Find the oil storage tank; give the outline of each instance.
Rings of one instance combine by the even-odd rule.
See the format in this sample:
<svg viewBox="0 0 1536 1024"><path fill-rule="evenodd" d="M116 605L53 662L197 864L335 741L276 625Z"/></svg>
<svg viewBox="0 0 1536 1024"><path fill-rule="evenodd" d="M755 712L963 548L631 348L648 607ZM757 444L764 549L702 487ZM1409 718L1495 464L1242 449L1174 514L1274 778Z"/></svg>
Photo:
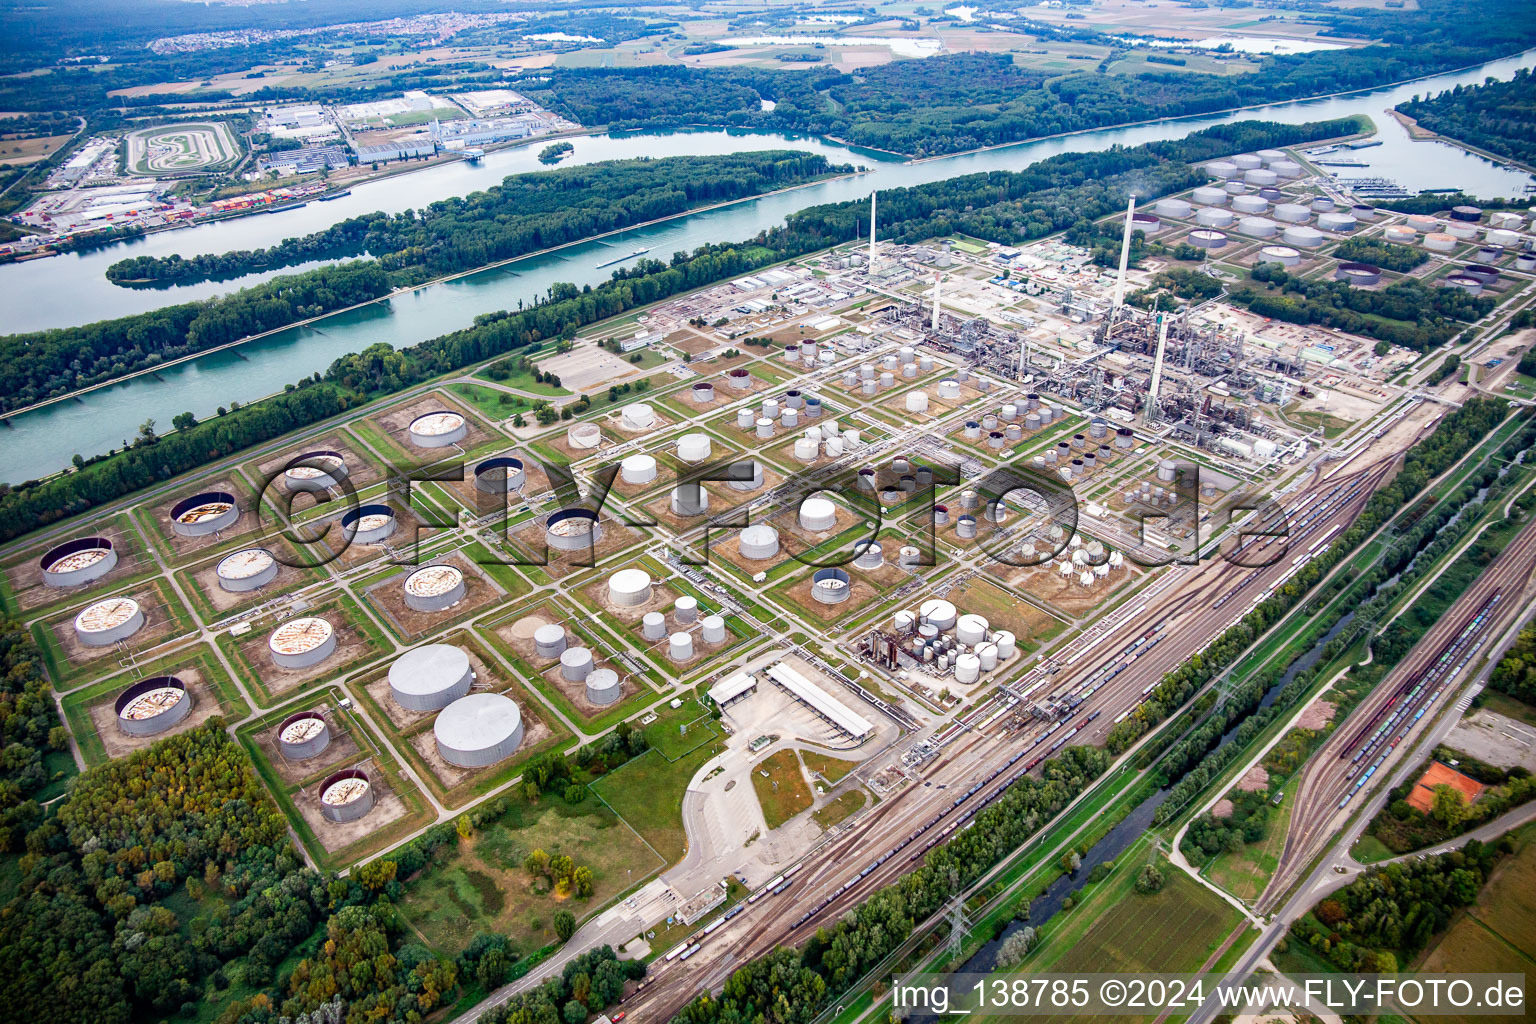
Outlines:
<svg viewBox="0 0 1536 1024"><path fill-rule="evenodd" d="M457 647L446 644L428 644L407 651L394 661L388 673L391 696L399 706L408 710L426 712L439 710L468 694L474 679L474 675L467 653Z"/></svg>
<svg viewBox="0 0 1536 1024"><path fill-rule="evenodd" d="M828 499L817 497L808 497L800 505L798 520L801 528L809 532L825 532L836 527L836 506Z"/></svg>
<svg viewBox="0 0 1536 1024"><path fill-rule="evenodd" d="M538 627L534 633L535 650L538 657L546 659L556 659L567 649L567 640L564 628L558 624L552 623L547 623Z"/></svg>
<svg viewBox="0 0 1536 1024"><path fill-rule="evenodd" d="M198 537L210 535L233 526L240 514L233 494L222 491L211 491L194 495L179 502L171 508L171 527L176 534L186 537Z"/></svg>
<svg viewBox="0 0 1536 1024"><path fill-rule="evenodd" d="M601 542L602 532L596 512L581 506L570 506L551 513L546 522L546 542L550 548L570 552L586 551Z"/></svg>
<svg viewBox="0 0 1536 1024"><path fill-rule="evenodd" d="M850 578L847 572L838 568L824 568L816 571L812 577L812 596L819 602L825 604L837 604L848 600L851 592Z"/></svg>
<svg viewBox="0 0 1536 1024"><path fill-rule="evenodd" d="M116 566L118 558L113 542L105 537L85 537L74 539L51 549L40 559L40 567L45 585L58 588L78 586L100 579Z"/></svg>
<svg viewBox="0 0 1536 1024"><path fill-rule="evenodd" d="M215 577L221 589L234 594L255 590L273 581L279 573L280 566L272 552L265 548L255 547L240 550L227 555L216 564Z"/></svg>
<svg viewBox="0 0 1536 1024"><path fill-rule="evenodd" d="M320 811L323 818L334 823L343 824L359 820L368 814L374 806L376 799L369 775L361 769L350 768L335 772L322 781L320 788Z"/></svg>
<svg viewBox="0 0 1536 1024"><path fill-rule="evenodd" d="M300 454L288 462L284 470L284 485L289 491L310 493L321 492L337 486L347 478L348 470L344 456L339 452L331 450L315 450Z"/></svg>
<svg viewBox="0 0 1536 1024"><path fill-rule="evenodd" d="M421 612L435 612L448 609L463 599L466 593L466 586L463 574L458 568L443 564L430 564L417 569L409 574L403 585L404 601L408 607Z"/></svg>
<svg viewBox="0 0 1536 1024"><path fill-rule="evenodd" d="M411 421L407 429L408 440L412 445L423 448L435 448L451 446L464 439L469 434L466 418L457 413L445 410L438 410L418 417Z"/></svg>
<svg viewBox="0 0 1536 1024"><path fill-rule="evenodd" d="M477 490L488 493L506 493L521 490L525 483L525 467L523 461L515 457L498 457L479 462L474 469L474 483Z"/></svg>
<svg viewBox="0 0 1536 1024"><path fill-rule="evenodd" d="M142 737L164 733L185 719L191 712L193 704L191 694L181 679L173 675L161 675L147 678L132 684L120 693L114 705L118 727L126 735Z"/></svg>
<svg viewBox="0 0 1536 1024"><path fill-rule="evenodd" d="M609 669L596 669L589 674L585 681L585 691L588 700L595 705L604 706L617 702L621 695L621 684L617 673Z"/></svg>
<svg viewBox="0 0 1536 1024"><path fill-rule="evenodd" d="M649 574L642 570L634 568L626 568L617 572L610 578L608 589L610 602L618 606L627 607L643 605L651 598L652 580Z"/></svg>
<svg viewBox="0 0 1536 1024"><path fill-rule="evenodd" d="M288 620L277 627L269 637L268 646L273 662L282 669L301 669L318 665L334 652L337 642L333 627L324 617L305 616Z"/></svg>
<svg viewBox="0 0 1536 1024"><path fill-rule="evenodd" d="M753 560L765 560L773 557L779 552L779 541L778 532L772 527L762 523L751 525L742 530L739 540L740 553L743 558Z"/></svg>
<svg viewBox="0 0 1536 1024"><path fill-rule="evenodd" d="M372 503L360 506L347 512L341 518L343 534L348 543L375 544L381 543L393 534L397 525L395 512L388 504Z"/></svg>
<svg viewBox="0 0 1536 1024"><path fill-rule="evenodd" d="M139 602L127 597L114 597L98 601L88 606L75 616L73 627L77 638L81 644L90 647L106 647L129 637L145 626L145 617Z"/></svg>
<svg viewBox="0 0 1536 1024"><path fill-rule="evenodd" d="M329 725L321 713L314 710L306 710L290 715L282 721L277 730L278 747L281 754L288 760L305 760L321 753L327 748L331 740Z"/></svg>

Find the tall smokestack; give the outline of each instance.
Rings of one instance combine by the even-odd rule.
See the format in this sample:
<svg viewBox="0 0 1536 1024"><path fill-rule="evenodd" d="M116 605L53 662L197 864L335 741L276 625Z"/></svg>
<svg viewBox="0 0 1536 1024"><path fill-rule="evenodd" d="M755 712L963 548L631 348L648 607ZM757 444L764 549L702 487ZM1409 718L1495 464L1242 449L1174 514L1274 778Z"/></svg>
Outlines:
<svg viewBox="0 0 1536 1024"><path fill-rule="evenodd" d="M935 273L933 291L933 303L931 319L931 330L937 332L939 328L940 310L940 289L941 273Z"/></svg>
<svg viewBox="0 0 1536 1024"><path fill-rule="evenodd" d="M1122 304L1128 267L1129 254L1132 240L1133 218L1136 200L1133 192L1128 199L1118 271L1111 312L1110 324L1112 328L1114 319Z"/></svg>
<svg viewBox="0 0 1536 1024"><path fill-rule="evenodd" d="M1156 420L1158 412L1158 396L1162 371L1163 367L1168 327L1168 321L1165 316L1160 314L1158 318L1158 338L1149 390L1147 423Z"/></svg>
<svg viewBox="0 0 1536 1024"><path fill-rule="evenodd" d="M876 192L872 191L871 196L871 211L869 245L869 254L868 259L870 272L873 273L876 257Z"/></svg>

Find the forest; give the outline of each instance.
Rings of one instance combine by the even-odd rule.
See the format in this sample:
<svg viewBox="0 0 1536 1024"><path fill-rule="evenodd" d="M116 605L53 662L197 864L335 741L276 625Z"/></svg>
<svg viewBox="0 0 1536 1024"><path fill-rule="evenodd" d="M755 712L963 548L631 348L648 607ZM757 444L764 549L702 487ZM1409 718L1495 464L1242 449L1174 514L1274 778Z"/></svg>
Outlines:
<svg viewBox="0 0 1536 1024"><path fill-rule="evenodd" d="M1462 67L1521 50L1536 41L1536 26L1517 0L1426 0L1416 11L1331 11L1325 16L1339 36L1382 39L1381 45L1263 58L1262 69L1249 74L1213 75L1170 70L1128 75L1083 71L1055 75L1016 66L1008 54L951 54L876 66L845 74L825 66L809 70L701 69L674 66L560 69L529 90L532 97L580 123L622 129L717 125L818 133L862 146L922 157L1118 124L1190 115L1380 85ZM773 110L762 110L763 98L774 102Z"/></svg>
<svg viewBox="0 0 1536 1024"><path fill-rule="evenodd" d="M0 541L16 536L350 408L359 403L470 365L531 348L630 309L857 238L867 203L854 201L809 208L749 241L701 246L693 254L675 253L669 263L647 258L615 271L610 280L596 287L556 283L544 300L526 309L480 314L472 326L398 350L381 343L337 359L326 372L323 388L304 381L294 391L163 436L138 438L122 453L81 461L74 472L45 481L0 488ZM1204 179L1187 165L1235 152L1334 137L1354 125L1348 120L1294 125L1246 121L1216 126L1180 140L1052 157L1021 171L978 174L882 193L882 237L914 242L959 230L1006 242L1036 238L1124 206L1128 180L1164 195Z"/></svg>
<svg viewBox="0 0 1536 1024"><path fill-rule="evenodd" d="M393 215L376 212L344 220L323 231L288 239L270 248L193 256L133 257L110 265L105 274L113 283L166 285L232 278L309 261L372 255L395 287L408 287L435 277L471 269L704 206L755 195L852 170L848 165L833 166L822 155L780 150L717 155L619 160L509 176L500 185Z"/></svg>
<svg viewBox="0 0 1536 1024"><path fill-rule="evenodd" d="M387 295L390 287L384 272L372 263L356 262L325 267L276 279L227 295L81 326L0 336L0 413L257 334L279 328L306 318Z"/></svg>
<svg viewBox="0 0 1536 1024"><path fill-rule="evenodd" d="M1389 242L1377 238L1351 237L1340 242L1332 254L1338 260L1368 263L1389 270L1404 273L1420 265L1428 259L1428 254L1417 247Z"/></svg>
<svg viewBox="0 0 1536 1024"><path fill-rule="evenodd" d="M1279 264L1263 263L1253 269L1251 279L1268 287L1263 292L1242 286L1231 292L1231 300L1260 316L1302 324L1318 324L1424 352L1447 342L1471 323L1490 313L1497 301L1491 296L1471 296L1459 289L1426 285L1418 280L1402 279L1379 290L1360 289L1338 281L1310 280L1287 273Z"/></svg>
<svg viewBox="0 0 1536 1024"><path fill-rule="evenodd" d="M26 833L34 827L42 812L38 799L56 780L46 764L49 753L69 751L68 735L59 718L48 679L44 673L42 656L25 627L16 621L0 620L0 854L15 854L23 848Z"/></svg>
<svg viewBox="0 0 1536 1024"><path fill-rule="evenodd" d="M1521 630L1516 640L1495 668L1490 679L1490 685L1497 690L1530 705L1536 705L1536 624Z"/></svg>
<svg viewBox="0 0 1536 1024"><path fill-rule="evenodd" d="M1368 869L1366 873L1319 903L1292 926L1289 941L1302 941L1341 971L1392 974L1423 949L1434 935L1449 925L1456 910L1473 904L1499 859L1514 849L1507 838L1494 845L1471 841L1457 851Z"/></svg>
<svg viewBox="0 0 1536 1024"><path fill-rule="evenodd" d="M1502 82L1489 79L1479 86L1457 86L1434 96L1416 97L1395 109L1414 119L1421 127L1497 155L1529 164L1536 164L1536 141L1530 126L1536 122L1536 79L1529 68L1516 70L1512 81Z"/></svg>

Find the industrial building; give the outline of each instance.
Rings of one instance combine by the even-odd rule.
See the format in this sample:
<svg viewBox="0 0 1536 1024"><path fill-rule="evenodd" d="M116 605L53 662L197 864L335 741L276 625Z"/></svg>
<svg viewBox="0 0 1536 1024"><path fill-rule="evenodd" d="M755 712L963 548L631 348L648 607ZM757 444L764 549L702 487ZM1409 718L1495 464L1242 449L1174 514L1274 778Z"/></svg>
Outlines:
<svg viewBox="0 0 1536 1024"><path fill-rule="evenodd" d="M868 721L827 693L792 666L784 662L777 662L767 669L768 676L798 702L808 707L820 717L855 740L863 740L873 732L873 727Z"/></svg>

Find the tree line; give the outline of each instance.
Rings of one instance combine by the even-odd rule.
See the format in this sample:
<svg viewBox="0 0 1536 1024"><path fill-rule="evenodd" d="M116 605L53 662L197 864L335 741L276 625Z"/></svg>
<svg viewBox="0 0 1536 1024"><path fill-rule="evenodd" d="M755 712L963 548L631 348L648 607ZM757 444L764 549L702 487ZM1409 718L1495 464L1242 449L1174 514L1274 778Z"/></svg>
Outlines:
<svg viewBox="0 0 1536 1024"><path fill-rule="evenodd" d="M391 289L383 269L364 261L321 268L272 280L232 294L80 326L0 336L0 414L153 366L385 295Z"/></svg>
<svg viewBox="0 0 1536 1024"><path fill-rule="evenodd" d="M1510 82L1499 82L1490 77L1481 85L1459 85L1433 96L1417 97L1396 106L1397 110L1413 119L1422 127L1498 155L1527 163L1536 163L1536 139L1532 139L1531 125L1536 122L1536 79L1529 68L1517 69Z"/></svg>
<svg viewBox="0 0 1536 1024"><path fill-rule="evenodd" d="M396 287L410 286L438 276L471 269L715 203L751 196L853 169L847 165L831 165L823 155L779 150L717 155L627 159L509 176L498 186L392 215L377 211L345 220L325 229L262 249L184 256L137 256L109 265L107 278L117 284L153 283L160 286L229 278L315 260L371 255Z"/></svg>

